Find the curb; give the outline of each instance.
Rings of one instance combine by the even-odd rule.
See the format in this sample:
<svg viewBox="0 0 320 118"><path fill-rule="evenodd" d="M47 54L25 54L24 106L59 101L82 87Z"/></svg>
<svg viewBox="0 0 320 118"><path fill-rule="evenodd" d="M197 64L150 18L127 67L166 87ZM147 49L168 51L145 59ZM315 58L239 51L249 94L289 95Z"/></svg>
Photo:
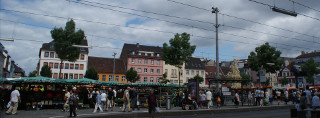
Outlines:
<svg viewBox="0 0 320 118"><path fill-rule="evenodd" d="M294 108L294 105L288 105L284 106L270 106L258 107L240 108L234 108L216 109L210 109L192 110L166 110L159 112L161 113L156 113L155 117L172 116L179 116L188 115L207 114L214 114L225 113L244 112L257 111L270 110L285 109L289 109ZM128 112L109 114L93 114L82 116L78 116L81 118L106 118L104 117L113 118L123 118L142 117L150 117L149 113L145 111L145 112Z"/></svg>

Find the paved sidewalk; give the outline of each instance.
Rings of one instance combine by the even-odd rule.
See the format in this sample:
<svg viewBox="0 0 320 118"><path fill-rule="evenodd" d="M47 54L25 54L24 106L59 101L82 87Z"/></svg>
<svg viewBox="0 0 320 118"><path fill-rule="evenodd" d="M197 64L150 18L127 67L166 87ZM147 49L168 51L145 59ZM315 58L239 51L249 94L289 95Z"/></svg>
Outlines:
<svg viewBox="0 0 320 118"><path fill-rule="evenodd" d="M284 109L288 109L293 108L293 104L287 105L282 104L280 105L270 105L261 107L257 106L241 106L237 107L233 106L225 106L220 109L215 108L217 107L212 107L212 109L208 109L188 110L182 110L181 107L175 107L170 110L166 110L165 108L160 108L160 113L156 115L157 117L162 116L167 116L188 115L200 114L213 113L227 113L251 111L264 110ZM107 118L116 117L116 118L123 117L148 117L148 112L147 108L142 108L138 110L131 112L122 112L120 111L120 107L116 107L114 111L108 111L93 113L93 109L92 108L88 109L78 109L77 111L78 117L109 117ZM57 109L45 109L43 110L33 110L31 111L19 110L17 115L7 115L6 116L5 111L1 111L0 116L0 118L49 118L47 117L54 118L64 118L69 116L69 112L62 112L61 110Z"/></svg>

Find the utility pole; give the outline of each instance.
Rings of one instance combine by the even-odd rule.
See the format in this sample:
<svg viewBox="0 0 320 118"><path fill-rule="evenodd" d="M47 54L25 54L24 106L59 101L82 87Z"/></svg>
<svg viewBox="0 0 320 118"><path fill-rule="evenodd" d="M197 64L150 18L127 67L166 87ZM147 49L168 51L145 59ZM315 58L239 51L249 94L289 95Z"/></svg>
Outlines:
<svg viewBox="0 0 320 118"><path fill-rule="evenodd" d="M115 53L111 56L114 56L114 61L113 74L113 78L115 82L115 57L117 53L113 52Z"/></svg>
<svg viewBox="0 0 320 118"><path fill-rule="evenodd" d="M218 41L218 30L219 26L218 21L218 14L219 10L216 6L216 8L212 7L212 13L215 13L216 15L216 22L214 26L215 26L216 30L216 79L219 79L219 50L218 52L219 47L217 46L219 46ZM220 84L218 81L216 84L216 90L218 93Z"/></svg>

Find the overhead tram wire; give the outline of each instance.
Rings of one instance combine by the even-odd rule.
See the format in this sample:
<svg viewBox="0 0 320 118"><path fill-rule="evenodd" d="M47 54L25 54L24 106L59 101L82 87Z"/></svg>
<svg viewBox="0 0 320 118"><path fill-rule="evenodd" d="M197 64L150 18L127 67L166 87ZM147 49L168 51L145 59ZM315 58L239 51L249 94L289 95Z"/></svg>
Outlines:
<svg viewBox="0 0 320 118"><path fill-rule="evenodd" d="M262 33L264 34L276 36L285 38L289 38L285 36L278 35L269 33L260 32L252 30L248 30L243 28L233 27L235 26L228 26L227 24L227 27L238 29L240 29L253 32L253 31L258 33ZM131 8L127 8L116 6L111 5L102 3L93 2L89 2L89 3L93 3L102 5L106 5L108 6L121 8L126 9L137 11L139 11L148 12L146 11L133 9ZM111 9L103 7L91 5L89 6L97 7L110 10ZM302 41L304 41L314 43L320 44L320 43L310 41L306 40L303 40L303 38ZM293 39L297 40L301 40L301 39L293 38L291 38L289 39ZM80 3L80 4L89 5L89 4ZM158 15L160 15L154 12L150 12ZM79 3L79 2L72 1L72 2ZM135 15L135 14L130 13L130 14ZM213 24L215 23L211 23L210 22L208 23ZM144 17L148 17L150 16L146 16ZM198 29L200 28L195 27ZM168 0L171 1L173 0ZM129 12L124 12L127 13ZM163 15L165 14L160 14ZM193 25L192 28L194 27ZM214 30L209 30L212 31ZM280 44L282 43L277 43ZM197 6L196 8L198 8ZM139 16L141 16L140 14ZM179 18L181 18L180 16ZM188 26L190 26L189 24ZM206 31L208 31L207 29ZM296 45L295 47L297 47Z"/></svg>
<svg viewBox="0 0 320 118"><path fill-rule="evenodd" d="M311 7L298 2L293 0L288 0L293 2L294 2L294 3L304 7L307 8L308 8L315 11L320 12L320 10L316 9Z"/></svg>
<svg viewBox="0 0 320 118"><path fill-rule="evenodd" d="M300 13L296 13L298 14L309 18L312 19L319 21L320 21L320 19L318 18L314 18L316 17L309 16L305 14ZM260 2L253 0L248 0L265 6L272 7L274 6L261 2Z"/></svg>
<svg viewBox="0 0 320 118"><path fill-rule="evenodd" d="M320 38L320 37L318 37L311 35L298 32L292 30L279 27L270 25L263 23L247 19L231 15L219 12L219 14L227 16L233 18L241 20L248 22L249 22L265 26L277 29L284 31L285 31L298 34L311 37L316 38ZM188 4L180 2L179 2L172 0L167 0L167 1L178 4L194 8L199 9L205 11L211 12L211 9L207 9L203 8Z"/></svg>
<svg viewBox="0 0 320 118"><path fill-rule="evenodd" d="M48 17L53 17L65 19L69 19L64 17L58 16L53 16L44 14L32 13L28 12L24 12L13 10L9 10L5 9L5 10L10 11L21 13L26 13L34 15L40 15ZM101 22L95 22L87 20L75 19L74 20L86 21L84 22L98 23L102 24L115 26L120 27L125 27L123 26L114 24L110 24ZM130 28L136 29L140 29L159 32L166 33L176 34L174 32L170 32L166 31L156 30L143 28L129 27ZM206 39L215 39L215 38L200 36L194 35L192 36ZM242 36L234 34L227 33L221 32L222 33L230 35L237 36L245 38L250 38L248 37ZM254 40L258 40L258 41L260 40L256 39ZM288 45L286 46L290 46L292 45ZM292 46L295 47L297 46ZM126 26L125 28L127 28ZM276 44L278 44L277 42Z"/></svg>

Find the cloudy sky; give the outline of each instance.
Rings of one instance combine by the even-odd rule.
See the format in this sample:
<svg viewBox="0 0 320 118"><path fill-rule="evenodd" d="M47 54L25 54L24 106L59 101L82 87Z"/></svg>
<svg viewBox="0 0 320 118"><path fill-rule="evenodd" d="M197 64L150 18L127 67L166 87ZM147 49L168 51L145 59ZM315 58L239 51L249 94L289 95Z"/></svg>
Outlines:
<svg viewBox="0 0 320 118"><path fill-rule="evenodd" d="M136 0L0 0L0 38L14 38L15 42L10 42L0 41L4 46L16 63L28 73L35 70L39 57L39 50L42 44L52 41L50 30L56 27L64 27L67 20L73 18L76 23L76 28L84 30L90 45L94 47L89 52L89 56L108 57L112 57L112 53L115 52L119 54L124 43L139 43L143 45L160 46L174 36L174 33L181 33L186 32L191 35L191 44L198 46L193 56L215 59L215 18L215 14L210 13L212 7L218 7L219 11L218 20L220 25L219 30L219 43L220 61L226 61L241 58L247 58L248 54L256 47L266 42L268 42L282 52L281 56L288 57L295 57L299 55L301 51L307 51L320 50L320 0L301 0L297 1L293 4L292 0L258 0L261 4L246 0ZM297 17L282 14L271 11L271 5L298 13Z"/></svg>

